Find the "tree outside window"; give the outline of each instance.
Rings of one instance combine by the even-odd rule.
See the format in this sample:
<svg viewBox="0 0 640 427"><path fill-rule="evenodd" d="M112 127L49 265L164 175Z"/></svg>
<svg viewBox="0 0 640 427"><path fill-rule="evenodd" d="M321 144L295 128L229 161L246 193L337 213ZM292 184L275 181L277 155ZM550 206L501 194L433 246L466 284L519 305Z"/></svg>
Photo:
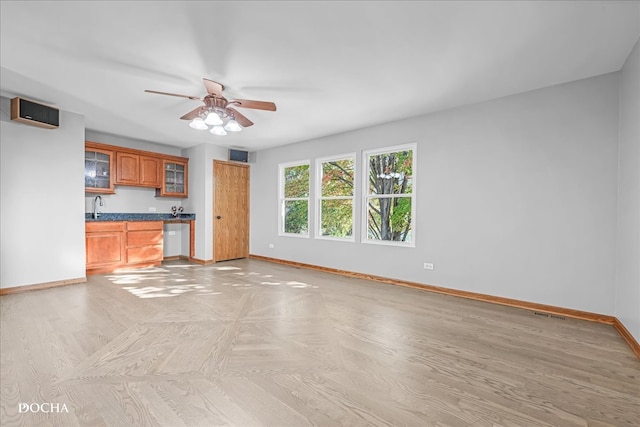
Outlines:
<svg viewBox="0 0 640 427"><path fill-rule="evenodd" d="M389 147L385 149L365 152L365 161L367 165L367 190L365 198L366 213L366 236L362 241L369 242L387 242L397 244L413 246L413 219L415 207L414 198L415 144L405 146Z"/></svg>
<svg viewBox="0 0 640 427"><path fill-rule="evenodd" d="M280 165L280 200L281 218L280 233L307 236L309 231L309 185L310 187L309 172L310 164L309 161L292 164L286 164Z"/></svg>
<svg viewBox="0 0 640 427"><path fill-rule="evenodd" d="M335 158L319 159L317 164L319 189L317 193L319 201L318 206L319 211L317 233L319 238L327 238L353 240L354 216L354 171L355 156L351 155L347 157L341 156Z"/></svg>

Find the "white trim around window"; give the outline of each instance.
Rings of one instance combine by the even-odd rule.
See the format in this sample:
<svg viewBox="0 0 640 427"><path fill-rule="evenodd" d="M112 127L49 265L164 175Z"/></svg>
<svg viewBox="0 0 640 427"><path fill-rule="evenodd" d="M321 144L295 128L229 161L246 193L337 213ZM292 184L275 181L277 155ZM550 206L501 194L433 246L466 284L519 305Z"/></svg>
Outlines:
<svg viewBox="0 0 640 427"><path fill-rule="evenodd" d="M417 143L412 143L362 151L362 180L361 243L407 247L415 247L416 223ZM393 170L387 168L387 164L381 166L386 169L379 172L376 177L372 177L370 160L372 156L378 156L384 154L399 154L395 157L396 163L400 158L404 163L400 165L392 165ZM410 192L402 192L403 185L407 187ZM392 227L395 221L399 230ZM411 155L409 164L408 154L409 151ZM380 183L386 181L386 185ZM386 210L386 216L382 211ZM407 175L406 171L412 172ZM385 209L381 205L385 204ZM386 160L381 158L382 162Z"/></svg>
<svg viewBox="0 0 640 427"><path fill-rule="evenodd" d="M311 190L311 171L310 160L299 161L284 163L278 165L278 235L283 236L305 238L310 238ZM285 186L286 182L285 175L286 170L299 166L307 166L307 180L306 191L300 191L298 195L294 196L285 197ZM286 224L287 206L291 206L292 210L304 205L305 201L307 206L306 213L306 224L302 227L300 232L285 232ZM305 211L300 211L299 214ZM296 224L300 226L303 224Z"/></svg>
<svg viewBox="0 0 640 427"><path fill-rule="evenodd" d="M355 198L357 181L356 180L356 153L351 153L315 159L316 171L315 200L316 209L315 222L315 237L318 239L353 242L355 241ZM338 164L336 170L341 176L337 179L345 179L351 182L350 192L347 188L337 189L342 195L334 195L330 196L324 195L325 184L330 184L324 180L324 174L325 164L340 162L347 168L341 170ZM326 204L333 204L342 209L346 206L348 212L348 205L351 204L350 215L350 228L346 223L340 224L335 224L333 231L328 231L323 223L323 209ZM350 231L345 233L345 226Z"/></svg>

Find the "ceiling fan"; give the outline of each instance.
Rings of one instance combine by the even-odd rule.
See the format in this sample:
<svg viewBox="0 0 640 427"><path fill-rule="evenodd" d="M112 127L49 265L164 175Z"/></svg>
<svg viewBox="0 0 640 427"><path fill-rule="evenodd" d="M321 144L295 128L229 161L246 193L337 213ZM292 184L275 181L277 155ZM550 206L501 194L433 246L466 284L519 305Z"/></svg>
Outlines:
<svg viewBox="0 0 640 427"><path fill-rule="evenodd" d="M276 106L273 102L239 99L228 100L223 95L224 86L217 82L203 78L204 85L208 93L202 98L194 96L184 95L151 90L145 90L145 92L186 98L194 100L202 101L204 105L196 108L179 118L185 120L191 120L190 127L201 130L205 130L209 129L207 125L213 126L210 131L217 135L226 135L226 131L239 131L244 127L252 126L254 123L234 108L237 107L272 111L276 111Z"/></svg>

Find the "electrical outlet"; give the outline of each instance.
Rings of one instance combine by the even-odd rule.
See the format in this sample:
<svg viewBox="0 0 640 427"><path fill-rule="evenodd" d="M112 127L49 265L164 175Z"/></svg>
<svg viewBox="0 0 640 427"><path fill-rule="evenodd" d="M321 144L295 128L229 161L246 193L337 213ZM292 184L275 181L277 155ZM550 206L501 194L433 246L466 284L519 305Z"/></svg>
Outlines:
<svg viewBox="0 0 640 427"><path fill-rule="evenodd" d="M149 207L148 210L150 212L156 212L156 208L154 207Z"/></svg>
<svg viewBox="0 0 640 427"><path fill-rule="evenodd" d="M272 249L273 247L274 249L274 244L273 243L269 243L268 246L268 247Z"/></svg>
<svg viewBox="0 0 640 427"><path fill-rule="evenodd" d="M434 268L434 264L432 263L424 263L424 269L429 270L433 270Z"/></svg>
<svg viewBox="0 0 640 427"><path fill-rule="evenodd" d="M172 230L170 231L168 231L168 235L171 236L177 235L176 234L176 232Z"/></svg>

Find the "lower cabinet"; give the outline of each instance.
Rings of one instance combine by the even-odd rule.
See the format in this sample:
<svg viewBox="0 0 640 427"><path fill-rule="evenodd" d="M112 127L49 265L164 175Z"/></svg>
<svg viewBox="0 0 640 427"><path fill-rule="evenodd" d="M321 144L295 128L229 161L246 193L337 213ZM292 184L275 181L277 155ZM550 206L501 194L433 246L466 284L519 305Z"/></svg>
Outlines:
<svg viewBox="0 0 640 427"><path fill-rule="evenodd" d="M151 221L147 222L127 222L127 263L132 264L154 262L160 263L163 258L163 223L160 221Z"/></svg>
<svg viewBox="0 0 640 427"><path fill-rule="evenodd" d="M86 270L95 268L117 266L126 263L125 226L125 222L106 222L102 223L94 222L88 222L85 227L86 231L85 237L86 241Z"/></svg>
<svg viewBox="0 0 640 427"><path fill-rule="evenodd" d="M87 275L113 272L119 269L128 268L145 267L159 265L163 259L163 221L137 221L131 222L125 221L108 222L87 222L85 227L86 235L86 271Z"/></svg>

